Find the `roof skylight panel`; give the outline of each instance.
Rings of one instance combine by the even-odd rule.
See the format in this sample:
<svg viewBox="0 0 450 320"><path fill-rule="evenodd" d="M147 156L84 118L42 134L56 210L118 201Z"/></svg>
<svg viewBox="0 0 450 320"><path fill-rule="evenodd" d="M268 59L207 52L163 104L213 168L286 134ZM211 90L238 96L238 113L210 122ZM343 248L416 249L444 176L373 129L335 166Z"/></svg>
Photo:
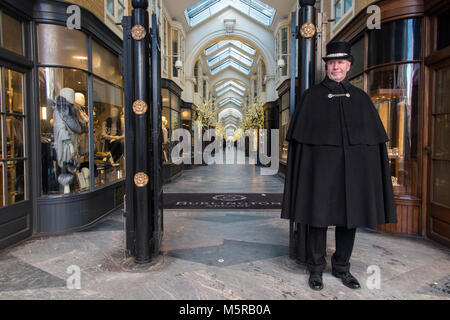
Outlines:
<svg viewBox="0 0 450 320"><path fill-rule="evenodd" d="M204 52L206 56L207 56L230 44L231 44L237 48L251 55L255 55L256 54L256 50L250 46L238 40L223 40L218 42L217 42L207 48Z"/></svg>
<svg viewBox="0 0 450 320"><path fill-rule="evenodd" d="M217 66L211 69L211 74L214 75L223 70L229 67L232 67L246 75L250 74L250 70L247 68L241 65L235 61L228 58L228 59Z"/></svg>
<svg viewBox="0 0 450 320"><path fill-rule="evenodd" d="M231 6L259 22L267 26L271 25L276 12L276 10L259 0L203 0L186 9L185 14L188 24L192 27L211 17L218 12L229 6Z"/></svg>
<svg viewBox="0 0 450 320"><path fill-rule="evenodd" d="M245 92L246 90L246 88L240 85L236 82L232 80L230 80L228 81L216 88L216 91L220 91L226 87L230 85L232 85L236 87L238 89Z"/></svg>
<svg viewBox="0 0 450 320"><path fill-rule="evenodd" d="M235 49L233 48L227 48L222 51L216 55L208 59L208 64L210 67L215 65L220 62L230 57L232 57L238 61L239 61L250 67L251 67L253 63L253 59L250 58L241 53Z"/></svg>
<svg viewBox="0 0 450 320"><path fill-rule="evenodd" d="M221 96L226 93L230 91L234 91L236 93L242 96L246 95L245 94L239 90L233 87L234 86L229 86L229 87L223 90L216 95Z"/></svg>

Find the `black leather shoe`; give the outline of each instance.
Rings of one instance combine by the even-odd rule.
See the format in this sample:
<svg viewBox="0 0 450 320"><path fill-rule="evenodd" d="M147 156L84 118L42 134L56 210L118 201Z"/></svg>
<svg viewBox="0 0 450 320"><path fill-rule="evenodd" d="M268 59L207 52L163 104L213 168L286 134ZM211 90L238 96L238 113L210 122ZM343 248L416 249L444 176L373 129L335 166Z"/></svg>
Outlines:
<svg viewBox="0 0 450 320"><path fill-rule="evenodd" d="M308 282L311 289L318 291L323 289L323 286L322 273L316 272L311 272L310 274L309 281L310 282Z"/></svg>
<svg viewBox="0 0 450 320"><path fill-rule="evenodd" d="M361 287L358 281L349 271L345 272L338 272L332 271L332 275L342 280L342 283L346 286L351 289L357 289L361 288Z"/></svg>

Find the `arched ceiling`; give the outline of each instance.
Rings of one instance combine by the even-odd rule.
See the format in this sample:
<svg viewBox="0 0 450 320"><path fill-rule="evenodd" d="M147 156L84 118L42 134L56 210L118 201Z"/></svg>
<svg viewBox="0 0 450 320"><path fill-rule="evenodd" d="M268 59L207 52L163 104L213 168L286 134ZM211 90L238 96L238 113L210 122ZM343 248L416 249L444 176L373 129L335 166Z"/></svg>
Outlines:
<svg viewBox="0 0 450 320"><path fill-rule="evenodd" d="M173 20L180 21L187 33L186 47L189 54L186 60L186 73L188 77L193 75L194 64L198 60L202 61L203 71L209 79L212 95L222 110L239 110L249 100L252 76L256 75L258 62L262 60L269 71L274 69L273 46L273 32L278 21L288 17L297 0L186 0L182 2L178 0L164 0L164 4ZM221 114L220 119L225 124L237 124L242 116L242 111L239 116L231 111ZM232 33L224 32L224 21L231 18L238 22L236 28Z"/></svg>

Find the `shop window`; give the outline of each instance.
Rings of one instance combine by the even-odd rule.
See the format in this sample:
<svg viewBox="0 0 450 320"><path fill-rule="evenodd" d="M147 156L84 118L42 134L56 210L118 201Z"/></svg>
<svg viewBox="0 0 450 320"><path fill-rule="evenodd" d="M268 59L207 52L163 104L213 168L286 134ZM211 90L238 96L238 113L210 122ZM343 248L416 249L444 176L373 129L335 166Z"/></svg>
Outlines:
<svg viewBox="0 0 450 320"><path fill-rule="evenodd" d="M92 55L88 51L88 37L80 31L70 30L64 27L40 24L38 28L38 42L39 62L38 69L39 83L42 168L42 195L49 196L66 195L93 191L97 187L112 183L125 178L125 158L124 151L125 133L123 113L123 81L119 66L119 57L91 39ZM90 64L92 73L88 71ZM92 61L87 60L92 56Z"/></svg>
<svg viewBox="0 0 450 320"><path fill-rule="evenodd" d="M288 142L286 141L286 137L288 129L290 118L290 103L289 92L286 93L281 96L281 106L280 110L283 110L281 111L280 120L281 120L280 127L280 138L281 143L280 158L281 160L286 162L287 161L288 153Z"/></svg>
<svg viewBox="0 0 450 320"><path fill-rule="evenodd" d="M43 24L39 24L37 28L38 48L38 63L41 64L67 66L88 70L88 38L86 34L76 30L70 30L66 27L62 26Z"/></svg>
<svg viewBox="0 0 450 320"><path fill-rule="evenodd" d="M171 139L173 132L181 127L181 117L180 113L181 109L180 102L180 98L172 92L167 89L163 88L162 91L163 106L162 111L162 122L163 144L163 163L167 164L172 162L170 156L172 148Z"/></svg>
<svg viewBox="0 0 450 320"><path fill-rule="evenodd" d="M125 162L125 156L124 152L125 148L125 129L123 99L123 90L119 87L110 84L98 79L94 79L93 84L94 127L95 155L95 169L94 174L96 187L111 183L124 178Z"/></svg>
<svg viewBox="0 0 450 320"><path fill-rule="evenodd" d="M88 74L80 70L64 68L50 68L40 67L39 73L40 109L42 184L42 195L57 195L89 191L90 187L89 139Z"/></svg>
<svg viewBox="0 0 450 320"><path fill-rule="evenodd" d="M24 78L23 74L6 68L1 68L1 90L4 98L1 104L0 112L1 116L1 127L0 134L2 149L0 153L0 164L2 176L2 181L0 181L0 207L14 204L22 201L27 200L26 185L26 170L28 161L25 150L25 135L26 119L24 111Z"/></svg>
<svg viewBox="0 0 450 320"><path fill-rule="evenodd" d="M350 70L348 73L348 76L350 79L364 72L365 40L364 36L362 38L357 41L352 45L351 49L351 53L354 58L354 61Z"/></svg>
<svg viewBox="0 0 450 320"><path fill-rule="evenodd" d="M92 41L92 63L93 73L100 77L120 86L123 86L123 77L120 72L119 65L119 57L108 50L94 41Z"/></svg>
<svg viewBox="0 0 450 320"><path fill-rule="evenodd" d="M383 23L381 29L369 30L369 44L368 67L370 67L386 63L416 60L421 60L421 32L422 18L412 18Z"/></svg>
<svg viewBox="0 0 450 320"><path fill-rule="evenodd" d="M168 89L162 89L162 128L163 140L162 144L163 150L163 163L171 163L170 154L170 150L171 150L170 146L171 130L170 128L171 122L170 93Z"/></svg>
<svg viewBox="0 0 450 320"><path fill-rule="evenodd" d="M387 144L393 185L395 194L406 194L415 195L417 183L417 168L418 164L417 157L418 121L417 121L419 109L418 102L418 89L420 64L403 64L378 68L370 71L368 75L370 87L369 88L369 94L373 101L390 140Z"/></svg>
<svg viewBox="0 0 450 320"><path fill-rule="evenodd" d="M1 14L2 28L2 43L3 48L11 51L20 55L23 55L23 26L22 22L2 12Z"/></svg>

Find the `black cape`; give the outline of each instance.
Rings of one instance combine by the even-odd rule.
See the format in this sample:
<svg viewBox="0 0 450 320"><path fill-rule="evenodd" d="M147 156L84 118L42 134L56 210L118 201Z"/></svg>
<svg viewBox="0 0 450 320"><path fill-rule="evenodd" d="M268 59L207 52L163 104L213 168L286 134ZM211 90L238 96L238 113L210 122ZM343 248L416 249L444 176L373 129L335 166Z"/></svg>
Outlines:
<svg viewBox="0 0 450 320"><path fill-rule="evenodd" d="M389 140L377 111L369 97L364 91L354 86L346 79L340 84L326 77L324 81L306 91L299 100L286 137L289 142L288 161L281 217L299 223L317 227L336 226L344 226L349 228L364 227L375 229L381 224L397 222L396 210L386 144ZM347 93L351 95L334 97L329 95Z"/></svg>

